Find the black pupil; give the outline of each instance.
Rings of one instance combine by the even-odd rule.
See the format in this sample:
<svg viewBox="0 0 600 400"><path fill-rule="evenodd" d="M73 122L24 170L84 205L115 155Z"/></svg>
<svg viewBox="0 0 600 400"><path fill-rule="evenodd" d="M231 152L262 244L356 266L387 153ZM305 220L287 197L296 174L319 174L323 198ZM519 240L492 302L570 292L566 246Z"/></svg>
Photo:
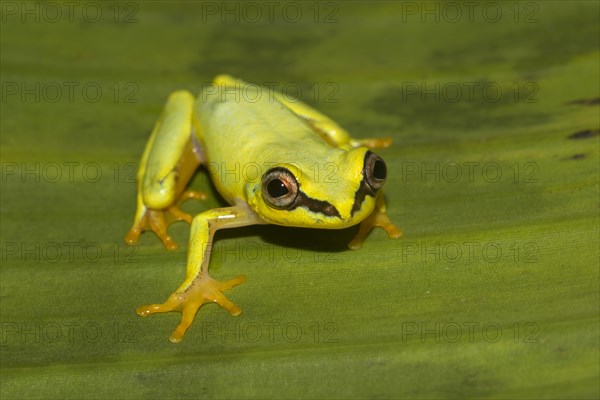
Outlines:
<svg viewBox="0 0 600 400"><path fill-rule="evenodd" d="M373 169L373 177L379 180L384 180L386 177L386 167L385 163L381 160L377 160L374 164Z"/></svg>
<svg viewBox="0 0 600 400"><path fill-rule="evenodd" d="M278 198L287 194L289 191L285 184L282 181L278 179L274 179L268 183L267 188L268 191L270 195L274 198Z"/></svg>

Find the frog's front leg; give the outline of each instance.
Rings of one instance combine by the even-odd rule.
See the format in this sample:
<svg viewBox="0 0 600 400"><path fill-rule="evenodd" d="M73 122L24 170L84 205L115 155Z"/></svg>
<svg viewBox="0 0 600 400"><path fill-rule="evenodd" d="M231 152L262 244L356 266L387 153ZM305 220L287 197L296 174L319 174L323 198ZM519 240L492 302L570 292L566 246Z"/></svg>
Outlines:
<svg viewBox="0 0 600 400"><path fill-rule="evenodd" d="M155 126L142 156L138 170L137 207L133 225L125 238L126 243L135 244L142 232L149 230L154 231L167 249L174 250L177 246L167 232L167 227L172 222L181 220L191 223L192 217L180 210L181 203L189 198L203 199L207 197L202 193L184 190L196 169L203 160L202 150L193 132L192 124L194 99L190 92L178 91L170 95L162 114Z"/></svg>
<svg viewBox="0 0 600 400"><path fill-rule="evenodd" d="M140 316L172 311L179 311L183 314L180 323L170 336L170 341L175 343L180 341L191 324L199 308L204 304L210 302L215 302L225 309L232 315L236 316L241 313L241 309L231 302L223 295L223 291L244 282L246 277L240 276L224 282L220 282L210 277L208 273L213 236L217 230L265 223L245 205L232 206L234 207L219 208L206 211L193 218L188 254L186 278L182 285L162 304L155 304L139 307L136 311Z"/></svg>
<svg viewBox="0 0 600 400"><path fill-rule="evenodd" d="M382 227L387 233L389 238L399 238L402 236L403 232L392 223L388 216L382 191L379 191L377 195L375 207L372 213L364 220L360 224L358 233L348 245L350 249L356 250L361 248L366 237L374 227Z"/></svg>

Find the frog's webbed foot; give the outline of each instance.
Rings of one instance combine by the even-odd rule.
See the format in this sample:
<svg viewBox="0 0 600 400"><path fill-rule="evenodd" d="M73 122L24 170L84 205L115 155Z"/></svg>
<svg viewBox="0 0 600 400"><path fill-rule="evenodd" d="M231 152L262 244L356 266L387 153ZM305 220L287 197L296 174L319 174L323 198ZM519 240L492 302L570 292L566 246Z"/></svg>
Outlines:
<svg viewBox="0 0 600 400"><path fill-rule="evenodd" d="M194 199L203 200L207 198L206 194L200 192L188 190L190 191L184 191L175 203L164 209L157 210L142 206L143 208L136 219L132 227L125 237L125 242L130 245L137 243L139 237L142 232L149 231L153 231L162 241L166 249L171 250L175 250L178 246L168 234L167 229L170 224L177 221L185 221L191 224L192 220L191 215L182 211L180 207L182 203L189 199Z"/></svg>
<svg viewBox="0 0 600 400"><path fill-rule="evenodd" d="M377 200L377 204L374 211L361 223L357 234L348 245L350 249L356 250L361 248L362 244L369 233L374 227L380 227L386 231L389 238L399 238L402 236L403 232L392 223L387 214L385 206L383 202L383 197L380 193Z"/></svg>
<svg viewBox="0 0 600 400"><path fill-rule="evenodd" d="M242 312L240 308L225 297L223 293L224 291L242 283L246 280L245 276L241 275L233 279L223 282L217 281L206 275L199 277L188 287L183 292L177 291L170 296L167 301L161 304L153 304L136 308L137 314L141 316L147 316L151 314L174 311L178 311L182 313L181 321L177 327L170 336L169 340L174 343L180 342L185 333L193 321L198 310L202 305L210 302L214 302L218 304L232 315L237 316Z"/></svg>

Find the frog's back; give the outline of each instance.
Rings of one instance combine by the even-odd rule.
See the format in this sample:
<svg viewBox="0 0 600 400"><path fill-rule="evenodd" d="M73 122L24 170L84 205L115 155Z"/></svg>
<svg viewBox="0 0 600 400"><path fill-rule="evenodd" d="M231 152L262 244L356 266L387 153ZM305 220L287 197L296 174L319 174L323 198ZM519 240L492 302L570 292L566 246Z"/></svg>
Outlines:
<svg viewBox="0 0 600 400"><path fill-rule="evenodd" d="M221 86L212 86L213 90L203 92L199 97L196 110L200 121L201 131L199 135L203 141L211 142L216 135L229 143L233 141L238 142L240 138L253 141L284 141L288 143L295 140L300 140L304 141L316 135L308 125L285 106L275 99L267 89L258 87L246 87L242 89L225 88Z"/></svg>
<svg viewBox="0 0 600 400"><path fill-rule="evenodd" d="M197 134L203 146L213 181L223 196L230 202L241 189L238 183L244 184L245 173L251 170L252 174L264 173L267 166L286 162L302 160L307 158L323 160L331 155L332 147L303 120L274 98L266 89L258 87L245 87L239 90L217 86L213 86L199 96L196 107L196 114L198 130Z"/></svg>

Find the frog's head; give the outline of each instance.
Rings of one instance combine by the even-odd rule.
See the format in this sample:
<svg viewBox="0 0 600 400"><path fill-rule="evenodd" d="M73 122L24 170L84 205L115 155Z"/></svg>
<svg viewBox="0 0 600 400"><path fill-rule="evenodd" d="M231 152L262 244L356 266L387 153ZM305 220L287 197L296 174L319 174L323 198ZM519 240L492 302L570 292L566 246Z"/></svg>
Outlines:
<svg viewBox="0 0 600 400"><path fill-rule="evenodd" d="M373 211L377 194L385 182L387 171L385 161L366 148L362 147L348 151L340 150L329 154L326 162L321 163L307 162L303 164L279 163L266 170L261 181L246 187L246 194L249 205L267 222L280 225L288 226L336 229L352 226L362 221Z"/></svg>

